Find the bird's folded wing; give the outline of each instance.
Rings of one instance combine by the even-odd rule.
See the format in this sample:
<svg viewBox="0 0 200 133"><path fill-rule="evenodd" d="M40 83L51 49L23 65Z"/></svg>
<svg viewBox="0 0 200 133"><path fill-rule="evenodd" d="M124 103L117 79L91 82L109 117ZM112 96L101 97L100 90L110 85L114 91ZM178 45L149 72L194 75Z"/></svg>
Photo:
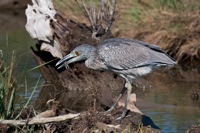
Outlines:
<svg viewBox="0 0 200 133"><path fill-rule="evenodd" d="M114 69L128 69L135 68L137 67L146 65L148 63L149 57L148 49L145 47L141 45L135 44L131 44L128 42L122 42L114 44L112 42L101 45L97 48L97 53L102 61L104 62L106 66L111 68Z"/></svg>

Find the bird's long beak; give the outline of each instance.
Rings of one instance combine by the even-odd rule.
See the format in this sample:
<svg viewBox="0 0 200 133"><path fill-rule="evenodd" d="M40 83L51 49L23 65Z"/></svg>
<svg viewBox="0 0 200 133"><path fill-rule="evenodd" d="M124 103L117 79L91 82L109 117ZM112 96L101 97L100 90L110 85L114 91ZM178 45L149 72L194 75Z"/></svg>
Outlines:
<svg viewBox="0 0 200 133"><path fill-rule="evenodd" d="M77 55L71 53L62 58L60 61L57 62L56 64L56 68L58 65L59 67L57 69L59 69L65 66L66 63L67 65L71 63L76 62L77 59L75 57L77 57ZM65 63L64 63L65 62ZM60 65L60 66L59 66Z"/></svg>

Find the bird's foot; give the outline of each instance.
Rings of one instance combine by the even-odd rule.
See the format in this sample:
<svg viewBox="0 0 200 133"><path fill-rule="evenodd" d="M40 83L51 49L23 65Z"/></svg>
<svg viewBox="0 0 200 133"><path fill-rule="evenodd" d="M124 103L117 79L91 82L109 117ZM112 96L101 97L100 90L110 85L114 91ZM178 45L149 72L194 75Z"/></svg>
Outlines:
<svg viewBox="0 0 200 133"><path fill-rule="evenodd" d="M122 119L125 118L128 112L127 108L126 110L125 108L121 116L116 119L116 121L120 121L121 124Z"/></svg>

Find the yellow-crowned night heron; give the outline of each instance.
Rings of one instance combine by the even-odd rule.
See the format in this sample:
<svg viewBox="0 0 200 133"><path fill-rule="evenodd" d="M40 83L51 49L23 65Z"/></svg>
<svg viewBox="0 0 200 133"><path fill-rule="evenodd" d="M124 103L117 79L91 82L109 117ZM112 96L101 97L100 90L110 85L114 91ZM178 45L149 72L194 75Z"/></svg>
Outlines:
<svg viewBox="0 0 200 133"><path fill-rule="evenodd" d="M119 100L122 96L125 90L127 90L127 97L125 103L124 110L122 114L121 118L125 117L127 110L127 105L132 88L131 84L133 80L140 76L146 75L156 68L163 66L172 66L177 63L165 53L159 47L155 45L142 42L137 40L121 38L113 38L111 39L104 40L101 44L96 47L87 44L83 44L77 47L73 50L56 64L60 68L65 65L61 63L67 62L65 63L68 64L79 61L85 60L85 65L89 68L97 70L108 70L118 74L126 80L125 85L113 106L107 111L107 113L111 112L116 106Z"/></svg>

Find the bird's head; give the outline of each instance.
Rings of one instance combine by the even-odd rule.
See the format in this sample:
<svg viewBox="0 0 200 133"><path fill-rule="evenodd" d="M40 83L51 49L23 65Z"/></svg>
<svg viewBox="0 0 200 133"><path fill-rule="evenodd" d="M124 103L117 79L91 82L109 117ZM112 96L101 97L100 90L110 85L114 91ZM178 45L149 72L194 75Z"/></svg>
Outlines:
<svg viewBox="0 0 200 133"><path fill-rule="evenodd" d="M56 64L56 66L59 66L58 69L62 68L65 65L62 63L66 62L67 65L71 63L74 63L75 62L87 60L89 57L91 52L93 52L94 48L93 46L87 44L83 44L79 46L72 50L69 54L64 57L59 61Z"/></svg>

